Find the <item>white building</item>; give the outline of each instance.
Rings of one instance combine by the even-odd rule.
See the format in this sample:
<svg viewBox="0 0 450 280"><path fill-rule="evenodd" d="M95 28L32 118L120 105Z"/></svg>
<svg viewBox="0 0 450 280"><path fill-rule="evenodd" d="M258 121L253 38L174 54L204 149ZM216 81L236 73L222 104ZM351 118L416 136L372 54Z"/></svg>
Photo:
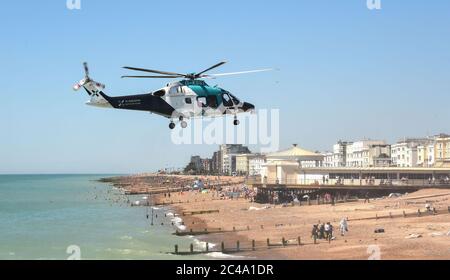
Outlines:
<svg viewBox="0 0 450 280"><path fill-rule="evenodd" d="M391 146L391 150L392 164L398 167L416 167L418 164L418 147L422 145L426 145L430 140L425 138L414 139L410 139L405 139Z"/></svg>
<svg viewBox="0 0 450 280"><path fill-rule="evenodd" d="M345 167L346 165L347 151L347 147L352 144L352 142L340 141L334 145L333 146L333 151L324 154L324 161L323 165L326 167Z"/></svg>
<svg viewBox="0 0 450 280"><path fill-rule="evenodd" d="M435 143L431 143L427 145L419 145L417 148L417 166L426 167L433 167L435 164Z"/></svg>
<svg viewBox="0 0 450 280"><path fill-rule="evenodd" d="M220 156L221 173L231 175L234 171L235 173L237 168L236 161L236 156L238 155L245 154L249 154L251 153L249 149L245 146L238 144L228 144L224 145L222 145L221 144L219 152Z"/></svg>
<svg viewBox="0 0 450 280"><path fill-rule="evenodd" d="M323 166L326 167L334 167L334 163L333 158L334 155L333 152L326 152L321 154L324 156Z"/></svg>
<svg viewBox="0 0 450 280"><path fill-rule="evenodd" d="M278 152L272 153L266 155L267 163L273 162L284 161L292 161L297 162L301 168L306 168L321 167L323 164L324 156L321 154L303 149L294 144L292 148Z"/></svg>
<svg viewBox="0 0 450 280"><path fill-rule="evenodd" d="M252 176L258 176L262 174L262 170L263 166L266 162L266 159L264 155L260 155L249 159L249 175Z"/></svg>
<svg viewBox="0 0 450 280"><path fill-rule="evenodd" d="M346 151L346 167L370 167L371 163L370 156L371 158L370 147L373 146L382 145L386 145L385 141L381 140L361 140L363 141L358 141L348 145Z"/></svg>

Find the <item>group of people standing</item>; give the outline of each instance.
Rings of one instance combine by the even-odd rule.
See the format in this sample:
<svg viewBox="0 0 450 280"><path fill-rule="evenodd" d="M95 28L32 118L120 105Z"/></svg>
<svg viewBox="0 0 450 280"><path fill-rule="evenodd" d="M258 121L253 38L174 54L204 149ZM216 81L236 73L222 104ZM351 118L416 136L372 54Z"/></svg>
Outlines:
<svg viewBox="0 0 450 280"><path fill-rule="evenodd" d="M313 225L312 233L311 233L315 243L317 239L324 239L330 242L334 239L333 232L334 228L332 224L330 222L324 223L320 223L319 221L319 224ZM339 228L340 231L341 235L343 237L348 230L348 223L346 218L344 218L340 221Z"/></svg>

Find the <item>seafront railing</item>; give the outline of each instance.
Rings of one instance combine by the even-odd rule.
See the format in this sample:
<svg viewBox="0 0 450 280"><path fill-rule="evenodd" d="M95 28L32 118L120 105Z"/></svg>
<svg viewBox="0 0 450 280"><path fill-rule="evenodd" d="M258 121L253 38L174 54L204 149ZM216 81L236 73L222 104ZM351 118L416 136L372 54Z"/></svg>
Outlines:
<svg viewBox="0 0 450 280"><path fill-rule="evenodd" d="M450 180L443 180L433 181L422 179L402 179L398 180L386 179L320 179L317 180L313 179L261 179L263 180L256 179L249 179L244 183L248 185L277 185L284 186L288 185L295 186L318 186L327 187L352 186L356 187L361 186L399 187L450 187Z"/></svg>

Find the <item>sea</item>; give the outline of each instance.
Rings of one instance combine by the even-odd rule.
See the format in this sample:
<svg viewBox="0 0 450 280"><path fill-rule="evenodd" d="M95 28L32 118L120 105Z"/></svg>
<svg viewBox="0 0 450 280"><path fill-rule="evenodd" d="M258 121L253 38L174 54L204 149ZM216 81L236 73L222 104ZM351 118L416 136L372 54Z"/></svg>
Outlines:
<svg viewBox="0 0 450 280"><path fill-rule="evenodd" d="M0 175L0 259L5 260L142 260L205 259L215 258L210 255L179 256L171 254L174 250L174 244L178 245L180 251L188 251L191 243L199 250L205 245L193 237L178 237L173 234L181 220L172 216L171 208L131 207L129 202L140 200L143 196L126 196L119 190L108 184L97 181L111 175ZM175 220L175 226L171 225Z"/></svg>

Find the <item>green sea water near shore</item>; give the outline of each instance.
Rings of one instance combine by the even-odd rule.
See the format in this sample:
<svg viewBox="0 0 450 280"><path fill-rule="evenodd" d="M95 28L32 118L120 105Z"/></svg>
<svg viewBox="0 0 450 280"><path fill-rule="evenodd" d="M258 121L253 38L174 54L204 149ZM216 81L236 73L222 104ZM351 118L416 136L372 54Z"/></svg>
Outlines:
<svg viewBox="0 0 450 280"><path fill-rule="evenodd" d="M155 219L155 226L150 226L151 219L147 219L147 214L152 212L150 207L130 207L127 199L134 200L142 197L126 197L118 190L107 184L97 182L97 180L108 175L0 175L0 259L22 260L49 259L64 260L74 256L74 250L67 250L71 246L79 249L81 259L180 259L184 257L167 254L174 250L174 245L178 244L182 248L189 248L189 244L194 241L190 238L181 238L171 234L176 230L171 226L170 218L166 218L162 209L154 209ZM190 256L189 259L197 258L208 258L205 256Z"/></svg>

